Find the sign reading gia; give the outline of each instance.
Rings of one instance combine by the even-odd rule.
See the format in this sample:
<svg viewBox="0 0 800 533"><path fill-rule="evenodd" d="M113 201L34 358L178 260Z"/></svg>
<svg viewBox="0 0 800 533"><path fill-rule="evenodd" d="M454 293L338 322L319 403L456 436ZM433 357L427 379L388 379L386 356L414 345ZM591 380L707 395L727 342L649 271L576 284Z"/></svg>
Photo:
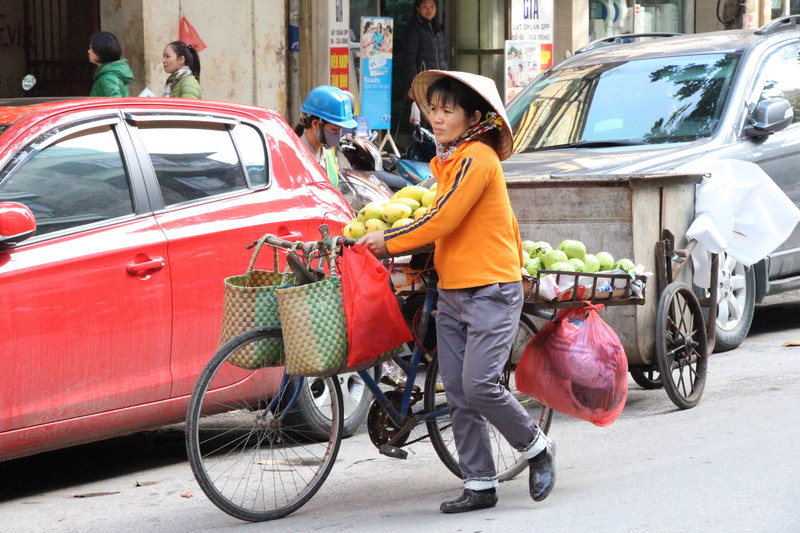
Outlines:
<svg viewBox="0 0 800 533"><path fill-rule="evenodd" d="M553 0L512 0L511 9L511 39L522 41L538 41L548 43L553 43L553 33L554 15Z"/></svg>
<svg viewBox="0 0 800 533"><path fill-rule="evenodd" d="M368 118L370 128L378 130L389 130L391 125L391 90L393 35L393 19L382 17L361 17L361 102L362 114Z"/></svg>
<svg viewBox="0 0 800 533"><path fill-rule="evenodd" d="M505 97L506 104L540 73L553 65L553 53L554 13L553 0L511 0L511 40L505 42Z"/></svg>

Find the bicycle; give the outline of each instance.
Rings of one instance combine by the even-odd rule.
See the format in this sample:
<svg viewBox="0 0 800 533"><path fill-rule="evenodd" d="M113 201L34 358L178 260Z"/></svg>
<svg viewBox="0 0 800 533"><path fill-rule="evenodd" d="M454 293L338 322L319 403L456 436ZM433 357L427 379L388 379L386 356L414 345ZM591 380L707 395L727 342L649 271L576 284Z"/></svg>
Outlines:
<svg viewBox="0 0 800 533"><path fill-rule="evenodd" d="M231 356L246 345L282 336L279 326L252 329L230 340L218 350L203 370L193 391L187 415L186 432L187 453L194 476L209 499L222 510L234 517L250 521L264 521L283 517L300 508L318 491L330 473L341 445L343 424L342 391L335 376L320 380L330 397L327 439L316 439L311 429L289 415L306 378L286 375L282 366L248 370L229 364ZM406 379L384 391L368 370L358 371L375 398L367 419L369 438L383 455L406 459L404 447L429 437L438 456L449 470L460 477L444 391L439 375L435 349L423 346L436 304L436 278L432 270L421 273L425 286L425 299L414 328L415 346L409 363L395 355L394 360L406 372ZM338 252L342 244L341 238L299 243L269 237L267 244L286 250L288 263L301 282L313 282L324 276L324 271L308 268L319 257ZM537 329L529 318L523 315L501 382L512 394L516 394L542 430L549 431L553 413L550 409L516 391L513 372L525 346ZM493 452L500 482L511 479L527 468L527 461L490 425ZM428 435L409 440L411 430L425 425ZM414 383L424 361L427 367L422 388Z"/></svg>

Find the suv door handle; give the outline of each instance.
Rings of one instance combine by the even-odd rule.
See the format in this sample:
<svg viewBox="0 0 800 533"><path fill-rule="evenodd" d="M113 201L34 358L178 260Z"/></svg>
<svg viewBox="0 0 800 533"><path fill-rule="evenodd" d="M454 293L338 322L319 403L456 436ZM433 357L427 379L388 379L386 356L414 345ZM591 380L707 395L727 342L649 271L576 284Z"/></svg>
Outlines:
<svg viewBox="0 0 800 533"><path fill-rule="evenodd" d="M165 266L165 262L163 258L157 257L155 259L132 263L127 266L126 269L129 274L140 276L154 271L159 270Z"/></svg>

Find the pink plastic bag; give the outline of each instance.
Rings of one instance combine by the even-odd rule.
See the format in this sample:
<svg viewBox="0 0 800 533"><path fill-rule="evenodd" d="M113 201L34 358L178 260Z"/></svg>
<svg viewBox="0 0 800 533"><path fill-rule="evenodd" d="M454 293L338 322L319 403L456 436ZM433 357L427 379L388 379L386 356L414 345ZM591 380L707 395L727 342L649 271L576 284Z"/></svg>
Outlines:
<svg viewBox="0 0 800 533"><path fill-rule="evenodd" d="M519 390L558 411L603 427L611 425L623 410L627 396L628 368L626 355L617 335L601 318L598 312L604 305L592 305L587 302L587 307L565 309L560 312L555 322L549 322L533 338L524 351L516 370L516 383Z"/></svg>

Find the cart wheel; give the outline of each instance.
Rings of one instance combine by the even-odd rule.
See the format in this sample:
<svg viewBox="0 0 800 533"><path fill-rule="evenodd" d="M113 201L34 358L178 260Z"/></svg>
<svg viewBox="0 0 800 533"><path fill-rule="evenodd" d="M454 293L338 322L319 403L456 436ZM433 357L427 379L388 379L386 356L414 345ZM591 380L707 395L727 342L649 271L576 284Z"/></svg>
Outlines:
<svg viewBox="0 0 800 533"><path fill-rule="evenodd" d="M698 403L702 395L706 379L708 356L706 329L701 307L697 298L691 288L683 282L673 282L666 287L660 298L656 318L655 344L657 358L662 380L668 395L675 405L682 409L692 408Z"/></svg>
<svg viewBox="0 0 800 533"><path fill-rule="evenodd" d="M648 371L632 370L630 372L631 376L636 383L645 389L658 389L664 386L663 381L661 378L660 370L656 369L646 370Z"/></svg>

